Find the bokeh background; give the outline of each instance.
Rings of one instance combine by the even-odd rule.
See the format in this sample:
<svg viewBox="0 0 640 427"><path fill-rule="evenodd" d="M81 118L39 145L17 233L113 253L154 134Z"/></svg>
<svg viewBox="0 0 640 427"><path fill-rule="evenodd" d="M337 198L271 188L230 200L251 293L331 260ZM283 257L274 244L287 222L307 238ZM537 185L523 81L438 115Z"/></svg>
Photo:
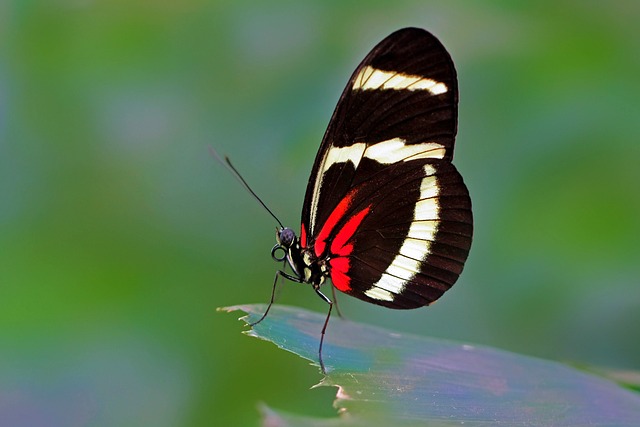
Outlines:
<svg viewBox="0 0 640 427"><path fill-rule="evenodd" d="M403 331L486 344L541 357L625 369L640 369L640 3L636 1L414 1L324 2L17 0L0 3L0 426L256 426L260 401L282 410L332 417L332 388L308 389L321 378L317 369L267 343L245 337L236 314L215 313L218 306L268 301L275 265L268 254L274 242L274 222L208 153L209 144L231 157L247 179L284 222L297 229L308 173L334 105L353 69L373 45L397 28L416 25L433 31L450 50L458 69L461 91L459 132L455 163L462 172L473 197L476 230L471 255L459 283L434 307L401 313L342 297L339 302L349 318ZM278 301L324 312L327 306L306 286L286 284Z"/></svg>

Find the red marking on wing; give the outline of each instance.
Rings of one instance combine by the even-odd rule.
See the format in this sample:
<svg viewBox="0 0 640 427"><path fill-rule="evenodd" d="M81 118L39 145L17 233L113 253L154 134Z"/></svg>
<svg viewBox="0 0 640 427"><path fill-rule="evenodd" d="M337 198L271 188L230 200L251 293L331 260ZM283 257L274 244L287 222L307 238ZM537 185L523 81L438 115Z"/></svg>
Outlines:
<svg viewBox="0 0 640 427"><path fill-rule="evenodd" d="M307 244L306 228L304 222L303 224L301 224L300 244L302 248L306 248Z"/></svg>
<svg viewBox="0 0 640 427"><path fill-rule="evenodd" d="M368 214L370 210L370 206L369 206L350 218L337 234L331 245L331 253L336 255L345 256L350 254L353 248L353 245L347 243L352 237L363 220Z"/></svg>
<svg viewBox="0 0 640 427"><path fill-rule="evenodd" d="M350 278L347 274L350 267L350 262L349 258L343 257L336 258L332 258L329 262L331 268L330 272L333 285L340 291L345 292L351 290L350 283Z"/></svg>
<svg viewBox="0 0 640 427"><path fill-rule="evenodd" d="M370 205L350 218L337 234L331 245L331 254L339 256L330 259L329 263L331 268L330 272L331 276L332 282L336 288L343 292L351 291L350 282L350 278L348 274L350 266L350 259L347 257L353 252L353 244L347 242L352 238L360 224L370 211Z"/></svg>
<svg viewBox="0 0 640 427"><path fill-rule="evenodd" d="M353 189L341 200L330 215L320 231L314 245L315 255L320 258L323 254L326 248L326 241L329 236L338 222L343 218L351 203L356 190Z"/></svg>

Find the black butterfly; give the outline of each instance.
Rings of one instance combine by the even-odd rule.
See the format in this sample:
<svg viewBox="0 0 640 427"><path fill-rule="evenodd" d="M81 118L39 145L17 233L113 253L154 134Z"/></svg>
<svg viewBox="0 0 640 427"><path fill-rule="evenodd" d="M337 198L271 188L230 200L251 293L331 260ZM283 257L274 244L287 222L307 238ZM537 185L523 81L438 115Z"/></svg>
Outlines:
<svg viewBox="0 0 640 427"><path fill-rule="evenodd" d="M330 305L320 339L319 360L323 373L322 344L333 303L320 289L330 279L334 289L368 302L396 309L411 309L431 304L455 283L461 272L470 249L473 229L470 196L461 176L451 163L457 126L458 89L454 64L442 44L430 32L415 28L406 28L395 32L374 47L355 70L340 98L327 129L313 166L303 206L300 237L291 229L280 225L271 257L288 265L294 272L277 271L271 301L260 322L269 313L279 276L301 283L308 283Z"/></svg>

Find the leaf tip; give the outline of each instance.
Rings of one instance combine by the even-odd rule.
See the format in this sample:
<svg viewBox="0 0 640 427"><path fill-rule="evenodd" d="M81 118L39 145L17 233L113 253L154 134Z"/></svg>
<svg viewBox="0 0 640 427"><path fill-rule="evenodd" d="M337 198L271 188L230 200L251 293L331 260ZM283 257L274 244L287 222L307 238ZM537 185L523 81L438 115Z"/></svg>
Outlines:
<svg viewBox="0 0 640 427"><path fill-rule="evenodd" d="M216 311L219 312L229 313L237 311L241 311L245 313L245 314L237 319L246 323L244 324L250 325L250 319L251 315L254 314L250 307L246 305L236 305L234 306L220 307L216 308Z"/></svg>
<svg viewBox="0 0 640 427"><path fill-rule="evenodd" d="M229 313L235 311L242 310L241 306L226 306L224 307L218 307L216 308L216 312L220 312Z"/></svg>
<svg viewBox="0 0 640 427"><path fill-rule="evenodd" d="M260 338L256 332L252 329L244 331L242 331L242 333L248 336L256 338Z"/></svg>

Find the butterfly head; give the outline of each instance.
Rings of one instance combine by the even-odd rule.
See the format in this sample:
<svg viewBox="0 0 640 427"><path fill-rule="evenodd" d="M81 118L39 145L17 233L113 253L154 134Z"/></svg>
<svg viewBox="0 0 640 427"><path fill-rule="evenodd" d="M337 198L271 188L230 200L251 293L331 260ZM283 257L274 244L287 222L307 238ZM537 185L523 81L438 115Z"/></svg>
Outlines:
<svg viewBox="0 0 640 427"><path fill-rule="evenodd" d="M297 238L295 232L291 228L285 227L281 227L283 228L277 229L276 235L276 239L279 245L284 248L289 248L293 246Z"/></svg>
<svg viewBox="0 0 640 427"><path fill-rule="evenodd" d="M297 237L295 233L291 228L285 227L276 228L276 239L277 243L272 249L271 253L272 257L275 261L283 261L287 258L287 254L290 250L295 244ZM279 257L278 253L281 249L283 255Z"/></svg>

